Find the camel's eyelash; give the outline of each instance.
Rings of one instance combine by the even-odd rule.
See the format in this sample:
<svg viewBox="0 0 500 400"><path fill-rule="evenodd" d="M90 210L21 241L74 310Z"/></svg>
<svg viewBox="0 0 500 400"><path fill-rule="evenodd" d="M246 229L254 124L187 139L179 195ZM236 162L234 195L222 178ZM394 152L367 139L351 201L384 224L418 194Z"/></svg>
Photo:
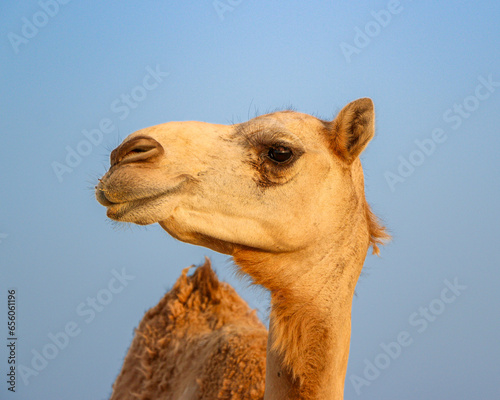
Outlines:
<svg viewBox="0 0 500 400"><path fill-rule="evenodd" d="M280 132L275 131L271 132L259 131L252 134L246 136L247 141L252 147L257 148L263 148L280 147L280 146L289 148L293 150L296 146L288 140L284 139L284 135Z"/></svg>

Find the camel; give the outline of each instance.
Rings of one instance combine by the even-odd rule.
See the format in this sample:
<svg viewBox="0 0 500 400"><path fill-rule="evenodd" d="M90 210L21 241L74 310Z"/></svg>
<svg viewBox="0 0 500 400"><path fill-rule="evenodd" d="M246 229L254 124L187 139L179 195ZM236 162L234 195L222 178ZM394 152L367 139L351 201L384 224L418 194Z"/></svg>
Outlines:
<svg viewBox="0 0 500 400"><path fill-rule="evenodd" d="M262 325L227 285L219 285L206 264L189 278L186 271L159 305L148 312L139 327L121 373L114 386L113 399L155 399L262 398L262 386L258 383L265 371L264 399L342 399L349 351L351 326L351 305L355 289L369 246L376 255L389 236L367 203L364 192L364 176L359 156L374 135L374 107L371 99L363 98L347 104L331 122L294 111L281 111L259 116L244 123L225 125L191 121L165 123L131 133L110 155L110 168L96 186L96 198L107 210L107 216L114 220L144 225L157 223L174 238L232 256L239 272L270 292L271 304L265 358L260 343L266 338ZM225 296L207 289L207 285L223 287L229 301L221 301ZM222 385L218 395L209 385ZM248 384L248 393L240 391Z"/></svg>

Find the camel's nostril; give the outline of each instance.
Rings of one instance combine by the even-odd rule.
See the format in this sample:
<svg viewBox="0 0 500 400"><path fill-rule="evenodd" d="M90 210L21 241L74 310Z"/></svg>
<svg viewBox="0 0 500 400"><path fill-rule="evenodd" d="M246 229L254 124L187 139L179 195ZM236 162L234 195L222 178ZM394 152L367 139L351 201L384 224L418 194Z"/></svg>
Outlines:
<svg viewBox="0 0 500 400"><path fill-rule="evenodd" d="M131 153L143 153L156 148L160 144L152 143L145 143L137 142L139 143L135 143L135 146L129 149L128 152Z"/></svg>
<svg viewBox="0 0 500 400"><path fill-rule="evenodd" d="M122 164L136 162L152 162L158 159L164 152L163 147L155 140L151 138L143 136L140 136L132 139L124 143L112 152L110 158L111 165Z"/></svg>
<svg viewBox="0 0 500 400"><path fill-rule="evenodd" d="M122 160L124 160L128 158L130 156L138 155L150 152L150 151L155 149L155 146L138 146L138 147L130 149L127 153L123 155Z"/></svg>
<svg viewBox="0 0 500 400"><path fill-rule="evenodd" d="M152 161L157 156L159 152L156 147L139 147L128 150L118 161L118 162L123 164L126 163L136 162L143 161Z"/></svg>

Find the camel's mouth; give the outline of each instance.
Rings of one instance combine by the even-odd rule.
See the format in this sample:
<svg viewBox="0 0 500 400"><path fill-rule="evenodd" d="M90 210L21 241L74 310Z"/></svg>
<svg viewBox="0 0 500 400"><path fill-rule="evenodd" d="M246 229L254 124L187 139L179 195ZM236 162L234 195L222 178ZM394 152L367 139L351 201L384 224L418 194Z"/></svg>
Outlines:
<svg viewBox="0 0 500 400"><path fill-rule="evenodd" d="M109 200L105 195L104 189L100 188L98 187L100 186L96 186L95 191L95 195L98 202L102 205L106 207L116 204L119 204L115 202Z"/></svg>
<svg viewBox="0 0 500 400"><path fill-rule="evenodd" d="M170 197L182 189L185 183L189 180L186 176L180 182L165 189L158 191L153 190L148 193L141 192L137 193L130 191L130 188L126 188L122 191L115 189L109 192L101 181L95 188L95 195L98 202L107 208L107 215L109 218L117 221L130 222L141 224L141 222L137 220L138 216L151 213L151 210L155 210L160 203L164 202L166 197Z"/></svg>
<svg viewBox="0 0 500 400"><path fill-rule="evenodd" d="M109 205L105 205L107 209L106 214L108 218L118 221L129 222L133 222L139 224L147 224L152 223L157 221L150 222L146 222L142 223L137 220L137 215L142 214L140 211L141 208L145 208L154 207L154 202L161 202L161 199L167 195L165 194L158 194L160 195L151 196L139 199L117 203L109 202ZM127 217L134 212L135 216L134 218Z"/></svg>

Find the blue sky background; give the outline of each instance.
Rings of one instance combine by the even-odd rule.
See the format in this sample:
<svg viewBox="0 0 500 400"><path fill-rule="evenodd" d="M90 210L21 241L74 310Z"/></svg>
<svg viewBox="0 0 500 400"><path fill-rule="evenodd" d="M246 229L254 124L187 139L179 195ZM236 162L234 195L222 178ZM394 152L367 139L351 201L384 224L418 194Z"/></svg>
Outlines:
<svg viewBox="0 0 500 400"><path fill-rule="evenodd" d="M212 1L83 2L74 0L48 9L43 1L4 2L0 16L0 128L3 149L0 159L0 343L0 399L107 399L141 315L164 295L186 265L200 263L209 254L221 278L233 284L265 321L268 304L267 294L236 279L228 257L173 240L156 225L145 228L116 226L105 218L105 209L95 201L92 187L107 168L109 152L131 131L171 120L199 120L216 123L243 122L257 113L287 107L331 119L346 103L360 97L372 97L377 111L377 136L363 155L368 199L395 237L379 257L368 256L353 304L352 340L345 399L497 399L500 351L498 226L499 222L500 30L500 3L493 1L421 2L365 1L236 1L219 16ZM7 392L6 304L9 287L17 290L17 363L32 369L33 355L44 350L56 334L73 321L78 333L25 384L18 369L16 394ZM116 271L123 271L133 278L92 318L80 315L87 299L103 293ZM101 143L85 147L83 130L96 129L103 120L111 124ZM150 91L139 89L150 67L169 74ZM407 332L407 345L389 359L382 348ZM448 304L440 300L446 281L464 286ZM360 31L371 33L350 57L341 48L354 45ZM141 100L116 113L122 94L132 94ZM77 149L85 154L68 166L66 156ZM416 141L428 144L429 156L420 151ZM440 141L430 145L434 132L441 132ZM427 326L422 321L425 308L430 308ZM54 163L67 169L57 176ZM37 31L24 26L37 22ZM375 15L386 16L382 26Z"/></svg>

